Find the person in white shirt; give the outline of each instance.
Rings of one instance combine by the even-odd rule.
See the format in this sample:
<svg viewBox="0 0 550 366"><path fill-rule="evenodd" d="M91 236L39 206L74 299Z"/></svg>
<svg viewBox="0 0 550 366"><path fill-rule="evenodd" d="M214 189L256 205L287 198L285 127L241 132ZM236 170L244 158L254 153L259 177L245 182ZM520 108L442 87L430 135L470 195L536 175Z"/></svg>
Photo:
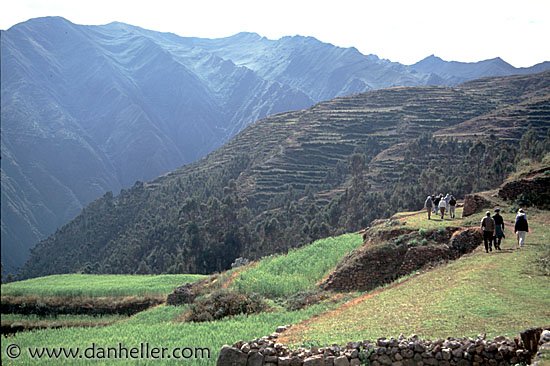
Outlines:
<svg viewBox="0 0 550 366"><path fill-rule="evenodd" d="M441 217L441 219L444 219L445 210L447 209L447 201L442 197L439 203L439 209Z"/></svg>

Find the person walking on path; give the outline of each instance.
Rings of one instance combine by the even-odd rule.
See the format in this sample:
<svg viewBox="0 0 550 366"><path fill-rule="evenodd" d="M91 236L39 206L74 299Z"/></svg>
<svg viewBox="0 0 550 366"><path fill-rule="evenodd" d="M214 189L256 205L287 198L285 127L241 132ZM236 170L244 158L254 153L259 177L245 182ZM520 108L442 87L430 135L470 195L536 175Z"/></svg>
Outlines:
<svg viewBox="0 0 550 366"><path fill-rule="evenodd" d="M502 238L505 237L504 232L504 227L505 227L503 218L500 214L500 209L496 207L495 212L495 213L492 217L495 223L495 230L494 245L495 249L500 250L502 249L500 247Z"/></svg>
<svg viewBox="0 0 550 366"><path fill-rule="evenodd" d="M451 195L448 193L447 193L444 199L445 199L447 206L448 207Z"/></svg>
<svg viewBox="0 0 550 366"><path fill-rule="evenodd" d="M453 197L455 196L451 196L448 204L449 212L449 214L451 218L455 218L455 209L456 203L457 203L455 198Z"/></svg>
<svg viewBox="0 0 550 366"><path fill-rule="evenodd" d="M428 196L425 202L425 206L428 216L428 220L432 219L431 218L431 214L433 207L434 203L433 205L432 197L430 196Z"/></svg>
<svg viewBox="0 0 550 366"><path fill-rule="evenodd" d="M491 212L487 210L486 214L486 218L485 216L481 221L481 227L483 231L483 237L485 248L487 253L492 250L492 242L495 231L495 226L496 226L494 221L491 217Z"/></svg>
<svg viewBox="0 0 550 366"><path fill-rule="evenodd" d="M433 213L437 214L440 200L441 200L441 196L435 196L435 199L433 196L432 198L434 205Z"/></svg>
<svg viewBox="0 0 550 366"><path fill-rule="evenodd" d="M516 233L519 247L518 249L523 247L524 245L526 233L529 232L527 219L523 209L520 208L516 217L514 231Z"/></svg>
<svg viewBox="0 0 550 366"><path fill-rule="evenodd" d="M447 203L445 199L441 196L441 198L439 202L439 208L442 221L444 218L445 211L447 208Z"/></svg>

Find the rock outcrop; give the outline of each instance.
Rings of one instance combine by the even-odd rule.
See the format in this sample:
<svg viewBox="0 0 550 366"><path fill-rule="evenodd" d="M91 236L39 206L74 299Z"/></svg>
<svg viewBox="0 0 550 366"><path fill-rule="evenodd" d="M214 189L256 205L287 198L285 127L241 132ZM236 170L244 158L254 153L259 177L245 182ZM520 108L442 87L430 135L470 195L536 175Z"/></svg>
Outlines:
<svg viewBox="0 0 550 366"><path fill-rule="evenodd" d="M490 206L490 202L481 196L476 194L470 194L465 196L463 212L463 217L471 216L473 214L481 211L481 209L486 208Z"/></svg>

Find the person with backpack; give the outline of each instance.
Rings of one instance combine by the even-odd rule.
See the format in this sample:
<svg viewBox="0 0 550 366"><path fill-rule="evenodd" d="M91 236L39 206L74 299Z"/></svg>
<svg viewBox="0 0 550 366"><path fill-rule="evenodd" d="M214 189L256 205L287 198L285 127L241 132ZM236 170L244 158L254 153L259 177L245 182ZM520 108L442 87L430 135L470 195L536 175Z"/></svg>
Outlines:
<svg viewBox="0 0 550 366"><path fill-rule="evenodd" d="M516 217L514 231L516 233L518 242L518 249L522 248L524 245L526 233L529 232L527 219L523 209L520 208L518 211L518 215Z"/></svg>
<svg viewBox="0 0 550 366"><path fill-rule="evenodd" d="M495 230L495 223L493 219L492 217L491 219L491 212L487 210L486 214L486 218L485 216L481 221L481 227L483 231L483 236L484 244L487 254L490 250L492 253L492 243Z"/></svg>
<svg viewBox="0 0 550 366"><path fill-rule="evenodd" d="M447 201L443 198L443 194L442 196L441 194L440 199L438 206L440 211L441 218L442 220L444 219L444 215L447 208Z"/></svg>
<svg viewBox="0 0 550 366"><path fill-rule="evenodd" d="M495 223L495 237L493 238L494 244L495 249L500 250L502 249L500 247L501 243L501 239L505 237L504 232L505 225L504 224L504 220L502 216L500 214L500 209L496 207L495 212L495 213L492 217Z"/></svg>
<svg viewBox="0 0 550 366"><path fill-rule="evenodd" d="M424 207L426 208L428 216L428 220L432 219L431 218L431 214L434 203L433 204L432 197L430 196L428 196L425 202L425 203Z"/></svg>
<svg viewBox="0 0 550 366"><path fill-rule="evenodd" d="M455 218L455 209L457 201L456 200L451 194L448 205L449 209L449 214L451 218Z"/></svg>
<svg viewBox="0 0 550 366"><path fill-rule="evenodd" d="M441 200L441 196L435 196L435 199L432 195L432 199L434 204L434 208L433 213L437 214L440 200Z"/></svg>

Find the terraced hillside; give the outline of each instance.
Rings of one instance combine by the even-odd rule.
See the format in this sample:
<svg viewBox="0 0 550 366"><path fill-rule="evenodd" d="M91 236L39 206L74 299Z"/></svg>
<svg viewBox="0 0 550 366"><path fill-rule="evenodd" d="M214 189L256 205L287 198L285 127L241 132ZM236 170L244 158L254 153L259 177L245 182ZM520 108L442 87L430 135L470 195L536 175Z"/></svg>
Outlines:
<svg viewBox="0 0 550 366"><path fill-rule="evenodd" d="M548 109L538 101L550 95L550 73L543 74L481 79L455 87L415 87L380 90L338 98L318 104L306 110L277 114L254 123L222 147L201 160L145 184L140 183L116 196L109 194L93 203L78 217L36 247L21 273L25 277L82 270L93 273L144 273L181 272L204 273L226 269L236 257L243 256L254 258L286 250L338 232L357 230L375 218L388 215L402 208L418 208L426 194L444 190L461 194L498 185L506 176L516 158L514 146L519 142L519 133L506 133L507 145L495 138L481 143L446 141L443 137L432 139L429 134L519 107L538 118L538 134L544 136L550 124ZM422 171L438 165L455 166L464 176L453 175L446 181L449 174L434 172L431 177L422 176ZM527 130L530 119L515 119L513 129L522 133ZM496 175L487 176L486 164L495 164ZM478 125L474 123L470 127L473 135ZM499 136L499 125L495 125L495 136ZM493 156L496 149L501 150L498 156ZM509 132L510 126L502 125Z"/></svg>
<svg viewBox="0 0 550 366"><path fill-rule="evenodd" d="M521 128L526 125L530 125L541 131L545 130L548 126L548 117L550 114L550 94L530 98L523 102L480 116L444 130L438 132L437 135L444 137L451 137L459 139L470 139L497 133L499 138L516 140L521 137Z"/></svg>
<svg viewBox="0 0 550 366"><path fill-rule="evenodd" d="M318 188L329 179L328 172L340 162L344 162L352 152L367 150L373 146L365 146L365 142L376 143L378 148L370 153L394 147L397 143L406 142L425 133L433 133L437 135L439 130L455 127L466 132L463 124L502 113L514 108L537 117L519 119L517 114L508 118L514 121L513 135L508 137L519 140L527 125L534 123L542 132L549 127L550 110L546 101L550 96L550 74L546 73L531 77L484 79L452 88L434 86L385 89L338 98L318 104L304 111L278 114L260 121L241 133L199 165L205 167L223 165L232 155L247 154L253 158L248 169L239 176L238 183L245 195L260 206L265 203L266 199L285 192L291 187L296 190L303 190L308 184ZM395 166L390 162L381 178L390 175ZM495 134L501 129L509 131L509 125L494 125ZM188 171L184 169L167 175L171 178ZM471 123L466 131L477 131L479 127ZM383 165L380 158L375 163Z"/></svg>

